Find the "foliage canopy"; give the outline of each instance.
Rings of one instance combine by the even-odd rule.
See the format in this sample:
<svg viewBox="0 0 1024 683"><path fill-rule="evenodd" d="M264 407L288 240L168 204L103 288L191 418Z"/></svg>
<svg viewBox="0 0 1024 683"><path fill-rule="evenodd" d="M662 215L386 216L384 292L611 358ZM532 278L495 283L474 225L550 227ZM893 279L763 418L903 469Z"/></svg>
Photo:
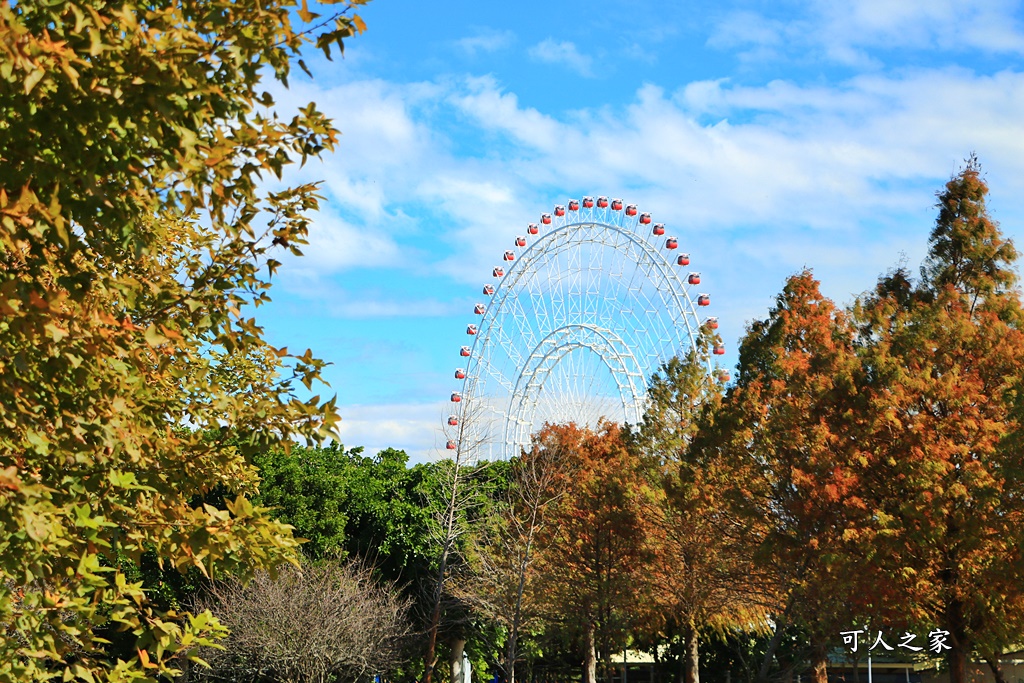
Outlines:
<svg viewBox="0 0 1024 683"><path fill-rule="evenodd" d="M295 356L271 346L242 307L266 302L269 279L279 264L271 254L281 247L299 255L317 198L314 185L262 193L258 184L267 173L280 176L285 165L331 149L338 133L312 103L288 121L271 112L273 98L258 88L267 75L284 82L309 33L292 23L293 1L124 2L0 2L0 388L0 628L0 681L25 681L56 675L87 680L151 680L221 630L207 614L191 617L153 607L142 584L128 582L117 561L152 551L170 567L196 567L209 576L295 561L290 530L250 503L256 483L251 454L300 436L314 442L330 432L337 419L332 401L298 399L293 384L313 385L323 364L308 352ZM361 19L347 11L362 0L344 2L315 39L325 52L362 28ZM105 631L130 632L135 646L127 660L110 657ZM193 503L218 485L233 493L223 507ZM303 3L297 14L305 24L318 19Z"/></svg>

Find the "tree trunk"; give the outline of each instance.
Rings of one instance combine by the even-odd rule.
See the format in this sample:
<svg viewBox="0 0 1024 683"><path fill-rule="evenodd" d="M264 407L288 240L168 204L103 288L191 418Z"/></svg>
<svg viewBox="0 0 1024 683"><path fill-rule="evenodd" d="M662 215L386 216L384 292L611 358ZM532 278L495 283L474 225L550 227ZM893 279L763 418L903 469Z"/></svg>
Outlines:
<svg viewBox="0 0 1024 683"><path fill-rule="evenodd" d="M827 665L828 661L827 656L828 649L826 645L820 642L812 644L812 667L814 683L828 683L827 670Z"/></svg>
<svg viewBox="0 0 1024 683"><path fill-rule="evenodd" d="M684 628L684 652L683 657L685 662L684 667L683 683L699 683L699 652L698 633L697 629L691 620Z"/></svg>
<svg viewBox="0 0 1024 683"><path fill-rule="evenodd" d="M515 683L515 667L518 656L518 639L522 615L522 607L527 575L531 557L533 539L538 525L538 506L535 500L531 509L531 517L526 546L519 566L516 598L514 608L512 625L507 646L506 667L507 683Z"/></svg>
<svg viewBox="0 0 1024 683"><path fill-rule="evenodd" d="M974 645L968 639L963 603L955 597L947 602L944 615L946 623L945 627L949 633L949 644L951 648L948 652L950 668L950 683L967 683L967 662ZM953 569L943 570L941 575L946 585L955 586L959 583L958 573ZM950 567L957 566L951 562Z"/></svg>
<svg viewBox="0 0 1024 683"><path fill-rule="evenodd" d="M518 625L519 616L518 611L515 615L506 650L506 659L505 668L507 683L515 683L516 675L515 670L517 657Z"/></svg>
<svg viewBox="0 0 1024 683"><path fill-rule="evenodd" d="M684 649L679 658L677 664L675 678L674 676L675 683L685 683L685 675L687 655L685 649L685 639L683 639Z"/></svg>
<svg viewBox="0 0 1024 683"><path fill-rule="evenodd" d="M785 615L782 616L776 624L775 632L766 651L760 668L757 675L756 683L766 683L769 669L772 660L781 640L785 624Z"/></svg>
<svg viewBox="0 0 1024 683"><path fill-rule="evenodd" d="M967 657L967 653L964 647L959 643L954 642L952 648L949 652L950 674L950 683L966 683L967 679L966 671Z"/></svg>
<svg viewBox="0 0 1024 683"><path fill-rule="evenodd" d="M423 683L432 683L432 677L437 658L436 651L437 636L440 624L441 606L448 560L455 544L455 520L457 500L459 493L459 470L460 462L457 456L451 487L448 497L444 523L444 532L436 584L433 596L433 607L430 626L428 632L428 648L424 659L425 667Z"/></svg>
<svg viewBox="0 0 1024 683"><path fill-rule="evenodd" d="M445 576L448 556L448 548L445 548L442 553L437 579L437 583L433 597L434 602L430 626L428 630L428 645L424 661L425 665L424 683L431 683L433 671L436 664L436 643L440 623L441 605L443 593L443 584Z"/></svg>
<svg viewBox="0 0 1024 683"><path fill-rule="evenodd" d="M992 672L996 683L1007 683L1000 662L1000 655L998 651L985 657L985 660Z"/></svg>
<svg viewBox="0 0 1024 683"><path fill-rule="evenodd" d="M587 624L585 636L585 656L583 666L583 683L596 683L596 665L597 661L596 652L596 627L592 620Z"/></svg>
<svg viewBox="0 0 1024 683"><path fill-rule="evenodd" d="M451 672L451 683L469 683L464 681L463 664L463 659L464 649L467 641L464 639L455 639L450 642L451 648L450 660Z"/></svg>
<svg viewBox="0 0 1024 683"><path fill-rule="evenodd" d="M430 624L428 631L428 642L427 649L424 660L425 667L424 678L424 683L431 683L433 670L436 663L436 641L440 615L440 601L435 601Z"/></svg>

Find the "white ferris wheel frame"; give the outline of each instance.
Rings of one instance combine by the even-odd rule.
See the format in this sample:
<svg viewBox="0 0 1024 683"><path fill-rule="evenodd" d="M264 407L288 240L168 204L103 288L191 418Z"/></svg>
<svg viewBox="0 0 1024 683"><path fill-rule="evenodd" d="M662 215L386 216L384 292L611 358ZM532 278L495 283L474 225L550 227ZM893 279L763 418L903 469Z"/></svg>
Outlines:
<svg viewBox="0 0 1024 683"><path fill-rule="evenodd" d="M466 364L459 415L469 415L469 405L475 408L473 420L489 419L505 423L485 430L465 423L459 430L461 440L469 436L475 448L489 451L477 457L508 459L529 443L538 418L536 413L547 379L572 351L585 349L597 355L610 372L618 391L624 420L636 424L645 410L648 379L663 361L697 347L703 322L689 285L679 274L680 267L666 258L668 238L659 236L661 248L651 243L651 224L640 223L640 214L628 217L622 209L580 207L578 211L549 215L552 224L539 226L541 231L506 267L477 326ZM609 319L583 309L583 273L590 272L587 295L594 294L594 263L585 268L579 259L586 243L592 256L610 249L622 252L621 264L632 268L625 294L640 293L645 285L653 285L661 301L632 302L662 305L661 312L647 308L642 313L660 316L662 335L655 345L661 353L640 347L653 340L644 329L635 329L631 339L624 339L622 331L600 323ZM559 275L569 282L561 298L531 289L531 282L566 251L570 266ZM517 366L512 373L491 366L490 350L498 348ZM491 401L487 393L487 380L495 381L507 394L507 400ZM529 295L533 310L527 312L519 302L523 294ZM709 374L713 372L710 355L705 357ZM637 318L639 328L650 317ZM529 317L544 334L538 336ZM642 276L639 286L632 286L638 276ZM553 274L548 272L549 286Z"/></svg>

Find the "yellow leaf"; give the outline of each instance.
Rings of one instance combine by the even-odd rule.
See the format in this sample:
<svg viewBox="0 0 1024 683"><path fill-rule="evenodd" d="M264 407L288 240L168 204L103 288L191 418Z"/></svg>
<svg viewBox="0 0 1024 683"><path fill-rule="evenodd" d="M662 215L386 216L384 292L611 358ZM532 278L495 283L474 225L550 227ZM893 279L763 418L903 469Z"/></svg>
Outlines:
<svg viewBox="0 0 1024 683"><path fill-rule="evenodd" d="M59 327L56 323L50 322L45 325L44 328L50 335L54 342L59 342L67 336L67 331Z"/></svg>
<svg viewBox="0 0 1024 683"><path fill-rule="evenodd" d="M30 93L43 77L45 75L45 71L41 69L37 69L29 73L24 82L24 90L26 95Z"/></svg>
<svg viewBox="0 0 1024 683"><path fill-rule="evenodd" d="M158 331L155 325L151 324L146 330L145 335L145 339L150 346L155 347L165 344L169 339Z"/></svg>
<svg viewBox="0 0 1024 683"><path fill-rule="evenodd" d="M144 649L139 649L137 650L140 662L142 663L145 668L156 668L156 665L151 662L148 655L147 651Z"/></svg>

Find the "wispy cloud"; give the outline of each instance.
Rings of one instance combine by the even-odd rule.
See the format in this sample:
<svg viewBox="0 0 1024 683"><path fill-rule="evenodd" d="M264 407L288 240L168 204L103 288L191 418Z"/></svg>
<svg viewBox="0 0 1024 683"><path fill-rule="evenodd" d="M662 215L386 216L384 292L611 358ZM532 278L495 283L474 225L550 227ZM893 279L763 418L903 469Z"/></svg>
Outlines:
<svg viewBox="0 0 1024 683"><path fill-rule="evenodd" d="M745 10L734 11L725 15L713 29L707 43L710 47L737 51L739 58L748 62L783 57L801 60L821 59L849 66L879 68L884 64L874 56L875 51L940 49L949 52L973 50L991 54L1024 54L1024 26L1015 14L1019 4L1005 0L903 0L895 4L889 0L855 0L838 4L829 0L808 0L798 13L782 18Z"/></svg>
<svg viewBox="0 0 1024 683"><path fill-rule="evenodd" d="M1005 71L984 77L961 67L866 74L837 82L805 85L790 79L749 86L726 79L695 81L673 91L647 84L622 104L566 112L532 107L494 78L447 78L428 83L355 82L298 95L318 102L345 132L337 153L301 172L326 178L327 209L311 227L309 256L297 265L308 269L308 297L319 297L314 313L366 321L418 347L430 345L427 316L469 315L465 297L474 297L513 240L540 212L572 195L611 193L636 203L669 226L702 274L727 341L738 339L747 320L762 316L787 275L804 266L815 267L826 293L842 301L867 287L905 251L913 264L921 259L934 215L934 192L971 150L977 151L991 176L991 206L1010 233L1024 218L1015 186L1024 175L1024 72ZM436 429L445 405L344 406L343 439L370 447L401 446L424 458L439 444ZM399 354L370 347L363 359L345 361L346 366L391 368ZM364 288L356 292L323 286L351 271ZM401 374L437 369L427 355L391 371ZM445 375L416 395L443 395L451 374ZM462 330L455 325L446 358L453 363ZM454 120L462 136L458 150L448 137ZM457 295L429 289L441 282Z"/></svg>
<svg viewBox="0 0 1024 683"><path fill-rule="evenodd" d="M376 405L348 405L340 409L342 420L338 429L342 443L348 446L363 445L369 455L389 447L406 450L412 462L427 462L434 459L445 450L441 426L449 408L444 401L433 403L403 403Z"/></svg>
<svg viewBox="0 0 1024 683"><path fill-rule="evenodd" d="M426 251L423 258L456 279L477 280L464 266L502 248L561 193L626 192L671 214L666 218L731 229L758 224L816 226L821 229L848 229L868 220L885 222L919 205L922 182L949 174L966 154L975 149L989 168L1024 175L1024 74L1006 72L984 77L962 69L923 69L894 75L864 75L834 84L803 85L781 80L758 86L739 85L723 79L693 82L671 93L654 86L641 87L629 105L616 109L580 110L560 117L523 104L491 77L408 85L357 82L311 96L347 130L337 153L307 172L326 178L327 209L312 227L306 265L328 271L361 266L395 266L402 263L397 239L422 234L424 211L446 228L435 239L448 246L441 257ZM491 138L503 152L495 156L486 144L456 158L440 130L455 116L465 124L464 133ZM419 106L427 91L429 106Z"/></svg>
<svg viewBox="0 0 1024 683"><path fill-rule="evenodd" d="M470 56L474 56L482 52L488 53L506 49L514 43L516 36L512 31L508 30L501 31L490 28L478 28L474 34L460 39L454 42L457 48Z"/></svg>
<svg viewBox="0 0 1024 683"><path fill-rule="evenodd" d="M573 42L567 41L557 41L552 38L548 38L529 49L529 54L531 58L544 63L555 64L563 66L586 78L594 77L592 69L592 58L581 53Z"/></svg>

